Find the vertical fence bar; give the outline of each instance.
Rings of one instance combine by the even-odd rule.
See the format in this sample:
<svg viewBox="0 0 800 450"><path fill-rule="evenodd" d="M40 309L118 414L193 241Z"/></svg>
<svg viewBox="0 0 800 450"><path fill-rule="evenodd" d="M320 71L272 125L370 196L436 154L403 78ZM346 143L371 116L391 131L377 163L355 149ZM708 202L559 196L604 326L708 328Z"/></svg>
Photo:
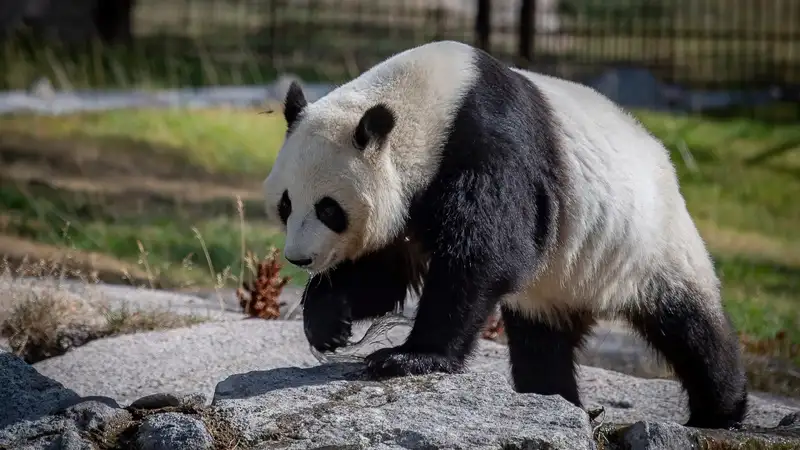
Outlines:
<svg viewBox="0 0 800 450"><path fill-rule="evenodd" d="M491 19L491 0L476 0L477 4L475 22L476 46L486 51L490 51Z"/></svg>
<svg viewBox="0 0 800 450"><path fill-rule="evenodd" d="M518 55L520 62L527 66L533 59L533 51L534 45L536 2L535 0L522 0L520 7L518 34Z"/></svg>

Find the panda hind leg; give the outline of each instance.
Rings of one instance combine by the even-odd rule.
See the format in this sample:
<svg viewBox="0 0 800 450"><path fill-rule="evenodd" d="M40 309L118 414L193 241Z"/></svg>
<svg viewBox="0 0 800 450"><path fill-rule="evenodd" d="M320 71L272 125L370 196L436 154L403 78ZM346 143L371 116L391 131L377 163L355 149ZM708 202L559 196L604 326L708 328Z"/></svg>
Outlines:
<svg viewBox="0 0 800 450"><path fill-rule="evenodd" d="M732 324L723 310L716 288L700 288L690 280L677 282L661 277L654 280L647 292L649 297L642 300L638 309L626 313L627 320L672 367L688 396L690 417L685 426L701 428L735 428L741 425L747 410L747 382L741 358L739 342Z"/></svg>
<svg viewBox="0 0 800 450"><path fill-rule="evenodd" d="M576 364L576 351L582 347L589 332L596 321L590 314L572 313L557 322L553 322L530 317L503 306L501 310L508 343L512 378L516 392L525 393L534 393L544 395L559 395L578 407L582 406L575 372Z"/></svg>

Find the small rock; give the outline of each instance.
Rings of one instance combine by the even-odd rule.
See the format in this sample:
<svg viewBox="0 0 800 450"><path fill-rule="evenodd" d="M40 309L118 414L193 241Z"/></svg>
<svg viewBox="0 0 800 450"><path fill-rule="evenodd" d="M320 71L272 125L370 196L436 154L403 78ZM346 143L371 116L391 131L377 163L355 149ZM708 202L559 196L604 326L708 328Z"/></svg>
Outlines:
<svg viewBox="0 0 800 450"><path fill-rule="evenodd" d="M206 396L201 393L180 394L158 393L141 397L130 404L130 408L141 409L145 409L149 410L167 407L174 407L190 409L196 409L201 408L206 405L207 400Z"/></svg>
<svg viewBox="0 0 800 450"><path fill-rule="evenodd" d="M65 410L70 407L78 404L84 402L92 401L97 402L104 404L113 408L119 408L121 407L115 399L106 396L98 395L93 395L91 396L83 396L78 398L72 399L68 399L60 404L55 412L59 412Z"/></svg>
<svg viewBox="0 0 800 450"><path fill-rule="evenodd" d="M137 432L136 441L141 450L154 450L209 449L213 447L213 439L202 422L185 414L175 413L164 413L148 416L144 421Z"/></svg>
<svg viewBox="0 0 800 450"><path fill-rule="evenodd" d="M110 425L131 420L131 414L125 409L112 407L102 402L93 400L81 402L66 409L62 414L65 417L74 421L77 427L87 431L103 431Z"/></svg>
<svg viewBox="0 0 800 450"><path fill-rule="evenodd" d="M17 356L0 350L0 398L2 402L0 409L0 429L22 420L34 420L50 412L63 402L80 398L74 391L64 388L61 384L38 373L34 368Z"/></svg>
<svg viewBox="0 0 800 450"><path fill-rule="evenodd" d="M672 422L662 422L660 423L641 421L633 424L625 431L623 436L624 448L635 450L689 450L698 448L697 441L693 430Z"/></svg>

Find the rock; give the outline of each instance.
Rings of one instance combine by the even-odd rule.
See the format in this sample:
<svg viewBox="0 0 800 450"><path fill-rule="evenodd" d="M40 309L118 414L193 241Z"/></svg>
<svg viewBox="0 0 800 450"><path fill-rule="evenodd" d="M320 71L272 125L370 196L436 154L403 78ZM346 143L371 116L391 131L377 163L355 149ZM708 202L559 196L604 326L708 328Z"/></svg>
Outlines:
<svg viewBox="0 0 800 450"><path fill-rule="evenodd" d="M59 448L56 445L63 433L69 431L75 430L75 426L63 417L57 416L43 416L41 417L18 421L0 429L0 448L27 449L42 449Z"/></svg>
<svg viewBox="0 0 800 450"><path fill-rule="evenodd" d="M474 372L449 376L438 374L416 377L392 378L379 383L365 378L361 364L330 364L307 369L293 368L276 369L242 378L234 376L220 384L206 419L238 437L243 444L297 449L316 448L506 448L593 449L592 431L587 413L559 397L515 393L502 374L495 372Z"/></svg>
<svg viewBox="0 0 800 450"><path fill-rule="evenodd" d="M53 378L82 395L100 395L112 397L123 405L147 395L167 392L173 395L201 393L211 398L217 384L259 375L262 371L284 367L312 367L320 364L309 350L300 321L244 320L202 324L189 328L141 333L93 341L64 355L34 364L42 374ZM580 366L578 372L582 398L588 407L602 406L605 410L605 420L621 423L632 423L645 420L683 422L688 419L685 396L676 382L662 379L642 379L599 368ZM770 427L798 408L754 394L750 398L750 414L746 423ZM507 347L482 339L470 364L470 370L508 373ZM393 343L400 343L407 332L407 326L390 333ZM377 347L378 342L356 352L362 355Z"/></svg>
<svg viewBox="0 0 800 450"><path fill-rule="evenodd" d="M774 449L778 450L800 449L800 430L786 430L779 427L770 428L754 427L745 427L741 430L714 430L687 428L675 423L663 422L641 421L628 426L602 426L597 439L603 448L637 450L747 449Z"/></svg>
<svg viewBox="0 0 800 450"><path fill-rule="evenodd" d="M61 449L93 449L97 448L85 436L97 436L100 440L110 439L115 440L118 433L130 424L132 417L128 411L111 405L101 399L80 399L76 401L64 401L61 408L54 409L51 414L27 420L21 420L0 429L0 448Z"/></svg>
<svg viewBox="0 0 800 450"><path fill-rule="evenodd" d="M230 375L287 366L309 367L318 364L305 342L301 322L243 320L200 324L193 327L161 331L145 332L93 341L64 355L36 363L35 367L40 373L65 383L81 395L102 395L112 397L123 405L147 395L168 392L175 395L201 393L211 398L217 383Z"/></svg>
<svg viewBox="0 0 800 450"><path fill-rule="evenodd" d="M141 425L136 436L136 442L140 450L179 450L183 449L194 450L209 449L213 447L213 439L201 421L187 415L178 413L162 413L148 416Z"/></svg>
<svg viewBox="0 0 800 450"><path fill-rule="evenodd" d="M55 381L39 374L35 369L20 358L10 353L0 351L0 397L2 405L0 409L0 429L17 422L24 420L34 420L49 413L65 401L74 400L79 398L78 394Z"/></svg>
<svg viewBox="0 0 800 450"><path fill-rule="evenodd" d="M604 369L581 365L578 371L581 394L587 407L602 406L605 410L605 422L632 423L639 421L669 421L684 424L688 419L686 396L676 381L661 379L643 379ZM745 420L746 424L767 427L773 427L787 414L795 410L795 408L751 394L749 398L749 409L748 416Z"/></svg>
<svg viewBox="0 0 800 450"><path fill-rule="evenodd" d="M694 430L682 426L678 424L667 422L663 423L643 422L637 422L627 429L622 438L624 448L636 450L688 450L697 448L697 442Z"/></svg>
<svg viewBox="0 0 800 450"><path fill-rule="evenodd" d="M187 409L198 409L204 407L207 401L205 395L197 393L189 394L181 394L159 393L145 396L136 400L129 405L130 408L141 409L158 409L166 407L173 407Z"/></svg>
<svg viewBox="0 0 800 450"><path fill-rule="evenodd" d="M88 400L69 407L60 414L75 423L77 428L92 432L103 432L107 428L117 424L127 422L132 419L131 414L127 411L118 407L113 407L100 401L92 400Z"/></svg>

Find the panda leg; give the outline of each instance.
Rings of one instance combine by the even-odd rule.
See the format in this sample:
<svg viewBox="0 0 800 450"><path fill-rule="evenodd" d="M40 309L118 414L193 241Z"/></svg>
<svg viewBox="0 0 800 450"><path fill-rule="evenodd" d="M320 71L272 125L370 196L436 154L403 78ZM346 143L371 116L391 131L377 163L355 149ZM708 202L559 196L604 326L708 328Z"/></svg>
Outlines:
<svg viewBox="0 0 800 450"><path fill-rule="evenodd" d="M690 415L687 426L702 428L730 428L739 426L745 417L747 406L747 382L742 363L739 342L728 316L723 311L718 294L712 290L695 288L690 281L672 282L663 277L654 282L650 291L651 297L641 303L648 307L626 313L628 321L670 364L688 395Z"/></svg>
<svg viewBox="0 0 800 450"><path fill-rule="evenodd" d="M401 240L380 250L370 253L355 261L346 261L325 274L313 276L307 283L303 293L303 318L305 335L311 345L319 351L329 351L345 345L351 334L352 322L377 317L397 309L402 311L408 288L418 289L419 282L418 278L422 267L417 266L414 259L409 258L409 249Z"/></svg>
<svg viewBox="0 0 800 450"><path fill-rule="evenodd" d="M503 307L502 314L508 341L512 378L517 392L547 395L557 394L580 408L581 404L575 372L576 350L582 346L595 321L591 315L574 313L556 323L528 317L510 308Z"/></svg>

